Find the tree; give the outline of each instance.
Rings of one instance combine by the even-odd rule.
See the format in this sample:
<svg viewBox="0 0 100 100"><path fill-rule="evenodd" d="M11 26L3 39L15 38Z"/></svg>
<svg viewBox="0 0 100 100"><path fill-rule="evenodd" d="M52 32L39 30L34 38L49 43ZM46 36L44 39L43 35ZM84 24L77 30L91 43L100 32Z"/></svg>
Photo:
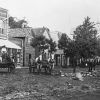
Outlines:
<svg viewBox="0 0 100 100"><path fill-rule="evenodd" d="M58 42L58 48L63 50L64 52L65 57L73 57L74 53L75 55L75 49L76 51L75 46L76 48L74 41L69 38L64 32Z"/></svg>
<svg viewBox="0 0 100 100"><path fill-rule="evenodd" d="M71 57L69 58L73 58L72 59L73 64L77 65L74 63L77 62L78 59L81 58L89 58L94 56L95 54L96 56L97 46L97 30L96 30L94 22L90 22L90 18L88 17L86 18L85 19L82 25L80 25L77 27L76 28L73 34L73 40L68 40L68 37L67 39L66 34L63 34L60 40L59 39L59 43L58 47L64 50L65 55ZM73 71L74 72L76 67L73 65L75 67Z"/></svg>
<svg viewBox="0 0 100 100"><path fill-rule="evenodd" d="M66 54L67 47L70 40L64 32L58 42L58 47L59 49L63 49L64 53Z"/></svg>
<svg viewBox="0 0 100 100"><path fill-rule="evenodd" d="M68 42L67 36L64 32L58 42L58 48L65 50Z"/></svg>
<svg viewBox="0 0 100 100"><path fill-rule="evenodd" d="M89 58L95 55L96 54L97 44L97 30L96 30L94 22L90 22L90 18L89 17L85 18L85 19L82 25L79 25L74 32L73 37L74 40L76 45L77 53L79 55L84 58Z"/></svg>
<svg viewBox="0 0 100 100"><path fill-rule="evenodd" d="M45 36L41 35L40 36L36 36L32 39L31 46L35 48L36 47L40 48L39 49L39 51L43 51L43 53L45 49L49 49L47 48L49 47L47 43L47 38L46 40Z"/></svg>
<svg viewBox="0 0 100 100"><path fill-rule="evenodd" d="M97 41L97 46L96 55L100 56L100 38L98 38Z"/></svg>
<svg viewBox="0 0 100 100"><path fill-rule="evenodd" d="M34 36L33 40L32 38L31 46L34 47L38 47L40 52L41 50L44 51L45 49L49 49L50 54L51 53L56 51L56 43L51 39L47 39L45 36L42 35L38 36Z"/></svg>
<svg viewBox="0 0 100 100"><path fill-rule="evenodd" d="M56 51L56 45L57 47L55 40L54 42L51 38L50 40L47 40L47 42L49 45L49 52L52 53Z"/></svg>
<svg viewBox="0 0 100 100"><path fill-rule="evenodd" d="M14 17L10 16L12 17L9 17L9 24L10 28L22 28L22 26L25 22L27 25L27 21L24 19L23 19L16 21Z"/></svg>

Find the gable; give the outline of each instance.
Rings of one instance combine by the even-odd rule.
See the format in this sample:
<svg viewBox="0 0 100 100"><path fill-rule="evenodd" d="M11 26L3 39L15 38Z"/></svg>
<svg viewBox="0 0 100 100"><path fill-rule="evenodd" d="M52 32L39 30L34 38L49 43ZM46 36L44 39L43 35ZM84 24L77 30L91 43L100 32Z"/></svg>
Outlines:
<svg viewBox="0 0 100 100"><path fill-rule="evenodd" d="M50 32L50 35L53 41L55 41L58 45L59 35L58 37L58 32Z"/></svg>
<svg viewBox="0 0 100 100"><path fill-rule="evenodd" d="M42 35L46 37L47 39L51 39L50 33L48 28L44 27L40 27L42 28L33 28L32 31L32 35L33 37L37 36L41 36Z"/></svg>
<svg viewBox="0 0 100 100"><path fill-rule="evenodd" d="M45 30L43 34L43 36L44 36L48 39L50 39L50 37L47 31Z"/></svg>
<svg viewBox="0 0 100 100"><path fill-rule="evenodd" d="M37 36L42 35L43 35L43 34L45 30L45 28L33 28L32 31L33 35Z"/></svg>

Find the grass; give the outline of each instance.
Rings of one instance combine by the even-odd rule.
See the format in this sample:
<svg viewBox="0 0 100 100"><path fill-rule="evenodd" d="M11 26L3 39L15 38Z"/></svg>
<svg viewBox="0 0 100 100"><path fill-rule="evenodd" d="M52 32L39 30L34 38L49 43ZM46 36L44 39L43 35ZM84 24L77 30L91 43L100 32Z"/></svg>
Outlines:
<svg viewBox="0 0 100 100"><path fill-rule="evenodd" d="M0 73L0 97L4 97L4 98L11 94L15 95L16 92L18 96L20 94L17 93L22 93L24 95L23 97L19 97L17 96L15 99L13 98L12 100L94 100L95 97L95 100L99 100L100 95L96 95L98 94L95 92L91 92L89 95L86 93L78 90L80 89L76 87L78 86L82 86L84 84L88 85L94 88L100 87L100 77L92 77L88 76L84 78L84 81L74 80L71 77L67 76L62 77L59 75L47 75L43 74L37 75L38 74L29 73L29 70L27 69L15 69L15 73ZM57 68L54 70L61 70L66 73L68 73L72 72L72 69L68 68L69 69L57 69ZM77 69L77 71L80 70L85 71L88 69ZM69 83L72 85L70 89L68 86L68 82ZM24 94L26 93L29 93L29 95ZM99 68L100 67L96 68L99 69ZM74 86L75 88L75 89L73 88ZM87 86L86 88L88 88ZM99 92L99 89L98 90Z"/></svg>

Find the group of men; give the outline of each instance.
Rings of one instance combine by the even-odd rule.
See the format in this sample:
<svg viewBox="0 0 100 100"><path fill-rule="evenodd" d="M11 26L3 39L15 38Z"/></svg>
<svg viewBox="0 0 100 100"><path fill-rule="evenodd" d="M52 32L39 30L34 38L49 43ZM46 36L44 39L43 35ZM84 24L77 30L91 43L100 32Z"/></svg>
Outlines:
<svg viewBox="0 0 100 100"><path fill-rule="evenodd" d="M88 67L88 71L91 72L93 71L91 70L95 70L95 66L97 65L97 60L92 58L88 59L86 62L86 66Z"/></svg>
<svg viewBox="0 0 100 100"><path fill-rule="evenodd" d="M73 59L72 64L75 69L78 65L80 67L84 67L88 68L88 71L91 72L96 69L95 68L95 67L98 63L97 59L91 58L87 58L89 59L81 59L81 61L76 60L78 59ZM75 71L74 70L74 72L75 72Z"/></svg>

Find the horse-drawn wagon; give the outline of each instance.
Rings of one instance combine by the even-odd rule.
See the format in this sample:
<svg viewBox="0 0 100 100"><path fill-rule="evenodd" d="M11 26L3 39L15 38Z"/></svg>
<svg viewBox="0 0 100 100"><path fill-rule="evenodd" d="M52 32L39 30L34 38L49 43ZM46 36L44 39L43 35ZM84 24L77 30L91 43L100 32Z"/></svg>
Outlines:
<svg viewBox="0 0 100 100"><path fill-rule="evenodd" d="M0 68L6 69L4 68L8 69L8 72L13 72L15 68L15 66L13 62L1 62L0 64Z"/></svg>
<svg viewBox="0 0 100 100"><path fill-rule="evenodd" d="M53 69L54 60L53 59L45 60L41 60L39 59L36 61L31 62L33 63L29 62L29 72L31 73L34 72L32 73L36 72L39 73L43 72L51 74L51 73Z"/></svg>
<svg viewBox="0 0 100 100"><path fill-rule="evenodd" d="M2 58L0 60L0 69L8 69L8 72L12 72L15 68L15 66L14 62L8 54L4 53L3 55L2 53Z"/></svg>

